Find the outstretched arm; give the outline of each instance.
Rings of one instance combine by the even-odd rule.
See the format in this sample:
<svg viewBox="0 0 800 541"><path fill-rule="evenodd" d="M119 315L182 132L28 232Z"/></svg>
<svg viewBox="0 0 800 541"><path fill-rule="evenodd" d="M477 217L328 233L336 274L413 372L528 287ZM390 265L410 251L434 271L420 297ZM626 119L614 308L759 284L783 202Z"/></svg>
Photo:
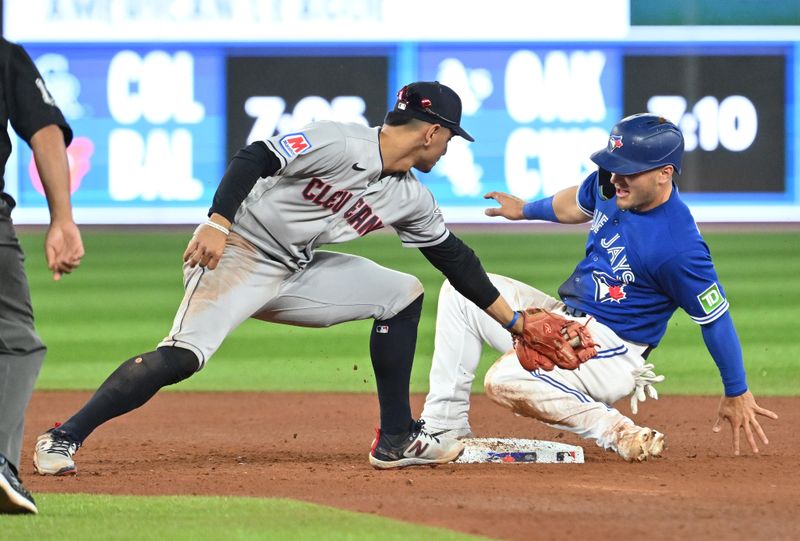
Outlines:
<svg viewBox="0 0 800 541"><path fill-rule="evenodd" d="M522 333L523 322L521 318L517 317L514 311L491 282L474 251L451 233L446 240L435 246L419 248L423 255L438 269L446 276L456 290L476 305L512 333Z"/></svg>
<svg viewBox="0 0 800 541"><path fill-rule="evenodd" d="M70 273L79 266L81 259L85 254L79 229L73 219L70 197L70 174L63 132L57 124L50 124L36 131L30 141L36 166L44 188L51 218L45 241L45 251L48 268L52 271L54 280L60 280L62 274Z"/></svg>
<svg viewBox="0 0 800 541"><path fill-rule="evenodd" d="M713 432L721 432L724 420L731 424L734 455L740 455L740 429L744 430L748 442L754 454L759 452L754 433L755 432L764 444L768 444L768 440L757 419L758 415L777 420L777 414L758 405L747 387L740 343L729 312L712 322L702 326L703 337L708 349L720 371L725 389L725 395L720 402L717 420L713 428Z"/></svg>
<svg viewBox="0 0 800 541"><path fill-rule="evenodd" d="M578 186L574 186L560 191L553 196L528 203L518 197L502 192L489 192L483 198L496 200L501 206L486 209L484 213L488 216L501 216L511 220L536 219L567 224L574 224L583 223L591 219L578 206L576 198Z"/></svg>

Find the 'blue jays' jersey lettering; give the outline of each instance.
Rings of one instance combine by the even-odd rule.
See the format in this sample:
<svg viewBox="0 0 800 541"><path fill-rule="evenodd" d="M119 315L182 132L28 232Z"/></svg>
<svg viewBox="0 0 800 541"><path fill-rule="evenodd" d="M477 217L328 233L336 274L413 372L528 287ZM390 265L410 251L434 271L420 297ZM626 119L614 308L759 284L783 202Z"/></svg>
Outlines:
<svg viewBox="0 0 800 541"><path fill-rule="evenodd" d="M657 346L665 332L669 318L679 306L698 324L710 323L727 311L728 303L717 277L708 248L698 230L688 208L680 198L676 186L667 202L649 211L641 212L617 209L615 197L605 199L601 194L597 173L593 173L584 180L577 193L577 202L582 211L593 217L586 245L586 256L559 289L559 295L567 305L591 314L626 340Z"/></svg>

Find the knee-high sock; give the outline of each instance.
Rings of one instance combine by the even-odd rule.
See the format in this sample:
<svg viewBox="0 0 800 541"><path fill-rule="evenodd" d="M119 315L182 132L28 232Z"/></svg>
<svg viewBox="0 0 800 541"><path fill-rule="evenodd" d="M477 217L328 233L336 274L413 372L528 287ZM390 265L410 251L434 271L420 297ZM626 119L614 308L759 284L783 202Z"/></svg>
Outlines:
<svg viewBox="0 0 800 541"><path fill-rule="evenodd" d="M123 363L111 374L83 407L57 430L80 443L100 425L109 420L139 407L148 401L162 387L182 381L198 370L198 360L194 353L188 350L176 347L162 347L155 351L146 353L129 359Z"/></svg>
<svg viewBox="0 0 800 541"><path fill-rule="evenodd" d="M373 325L370 341L370 352L377 385L380 408L381 430L387 434L400 434L408 431L412 418L409 400L409 387L423 297L421 294L417 299L395 316L386 320L376 320Z"/></svg>

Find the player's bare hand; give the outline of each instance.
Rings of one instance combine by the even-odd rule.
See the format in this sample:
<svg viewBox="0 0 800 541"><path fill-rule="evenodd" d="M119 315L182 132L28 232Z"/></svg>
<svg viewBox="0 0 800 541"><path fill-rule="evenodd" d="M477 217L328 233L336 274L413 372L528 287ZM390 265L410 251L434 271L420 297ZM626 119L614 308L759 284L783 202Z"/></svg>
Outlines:
<svg viewBox="0 0 800 541"><path fill-rule="evenodd" d="M492 191L484 195L484 199L493 199L501 205L500 207L494 207L485 209L485 214L492 217L501 216L511 220L520 220L524 219L523 209L525 201L515 196L502 192L496 192Z"/></svg>
<svg viewBox="0 0 800 541"><path fill-rule="evenodd" d="M197 266L206 267L210 270L215 269L221 258L225 248L227 237L224 233L205 224L198 227L188 245L183 255L183 261L193 268Z"/></svg>
<svg viewBox="0 0 800 541"><path fill-rule="evenodd" d="M748 391L738 397L723 397L720 403L717 420L712 430L717 433L721 431L723 422L727 420L731 424L734 455L740 455L740 429L744 430L748 442L753 452L758 454L759 450L754 436L754 432L766 446L769 442L756 416L761 415L773 419L778 419L778 414L757 405L751 392Z"/></svg>
<svg viewBox="0 0 800 541"><path fill-rule="evenodd" d="M63 274L68 274L75 270L80 264L81 260L85 253L80 232L76 224L70 220L53 221L46 234L45 241L45 252L48 268L53 274L53 280L59 281Z"/></svg>

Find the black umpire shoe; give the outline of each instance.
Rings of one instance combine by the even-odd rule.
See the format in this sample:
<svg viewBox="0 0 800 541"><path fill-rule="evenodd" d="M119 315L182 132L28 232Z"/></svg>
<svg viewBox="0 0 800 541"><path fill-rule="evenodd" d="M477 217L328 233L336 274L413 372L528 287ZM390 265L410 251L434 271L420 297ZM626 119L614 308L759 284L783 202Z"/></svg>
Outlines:
<svg viewBox="0 0 800 541"><path fill-rule="evenodd" d="M0 456L0 514L37 514L38 512L34 499L30 493L21 482L15 469L1 453Z"/></svg>

